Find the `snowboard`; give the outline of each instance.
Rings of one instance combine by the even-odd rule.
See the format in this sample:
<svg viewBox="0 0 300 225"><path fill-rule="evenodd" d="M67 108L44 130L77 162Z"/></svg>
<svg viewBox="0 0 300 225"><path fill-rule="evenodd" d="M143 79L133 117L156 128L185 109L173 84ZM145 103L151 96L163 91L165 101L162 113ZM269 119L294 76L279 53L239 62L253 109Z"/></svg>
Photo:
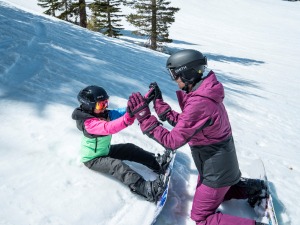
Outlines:
<svg viewBox="0 0 300 225"><path fill-rule="evenodd" d="M164 206L166 202L169 190L170 179L172 174L174 162L175 160L176 153L175 151L170 154L172 154L170 163L169 164L167 170L166 168L165 176L166 184L165 189L162 195L161 195L156 203L156 207L152 223L150 224L152 225L155 223Z"/></svg>
<svg viewBox="0 0 300 225"><path fill-rule="evenodd" d="M266 185L267 189L267 193L266 194L267 198L263 198L260 202L256 203L254 210L257 215L257 217L256 221L268 224L269 225L278 225L275 208L274 207L272 195L270 188L270 184L268 180L265 168L262 159L258 159L252 162L251 165L251 169L252 167L251 174L252 174L251 178L259 179L263 180Z"/></svg>

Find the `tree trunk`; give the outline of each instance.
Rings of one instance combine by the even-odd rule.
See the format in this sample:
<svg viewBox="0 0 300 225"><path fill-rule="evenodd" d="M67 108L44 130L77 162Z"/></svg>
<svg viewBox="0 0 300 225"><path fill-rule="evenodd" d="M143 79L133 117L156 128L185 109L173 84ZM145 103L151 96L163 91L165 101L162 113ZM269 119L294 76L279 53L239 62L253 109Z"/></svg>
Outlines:
<svg viewBox="0 0 300 225"><path fill-rule="evenodd" d="M150 47L152 50L156 50L157 48L157 13L156 0L152 0L152 10L151 27L151 35L150 39L151 43Z"/></svg>
<svg viewBox="0 0 300 225"><path fill-rule="evenodd" d="M52 0L51 5L51 13L54 18L55 16L55 10L54 3Z"/></svg>
<svg viewBox="0 0 300 225"><path fill-rule="evenodd" d="M86 6L85 0L79 0L79 10L80 22L80 26L86 28L87 26L87 21Z"/></svg>
<svg viewBox="0 0 300 225"><path fill-rule="evenodd" d="M68 4L67 0L63 3L65 3L65 11L68 12L68 7L69 7ZM65 20L68 21L68 14L69 13L65 13L67 14L65 16Z"/></svg>
<svg viewBox="0 0 300 225"><path fill-rule="evenodd" d="M113 37L112 25L111 18L111 14L110 10L111 10L110 6L111 8L110 4L110 0L107 0L107 15L108 31L108 35L109 37Z"/></svg>

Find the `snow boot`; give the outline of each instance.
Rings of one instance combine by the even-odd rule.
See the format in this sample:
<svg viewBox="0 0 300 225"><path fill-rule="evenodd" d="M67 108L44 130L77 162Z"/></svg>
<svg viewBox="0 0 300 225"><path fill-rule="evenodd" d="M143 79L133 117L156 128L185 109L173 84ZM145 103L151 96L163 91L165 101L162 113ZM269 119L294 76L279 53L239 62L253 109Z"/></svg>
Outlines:
<svg viewBox="0 0 300 225"><path fill-rule="evenodd" d="M159 154L156 156L156 160L159 164L160 165L160 169L158 170L154 170L154 172L160 174L164 174L166 171L168 167L170 162L172 159L172 150L167 150L169 149L165 150L164 154Z"/></svg>
<svg viewBox="0 0 300 225"><path fill-rule="evenodd" d="M259 205L261 202L261 200L268 197L268 190L266 185L264 181L259 179L254 179L244 178L242 177L237 185L238 185L241 187L246 188L246 194L248 198L248 202L251 207L255 207L255 205Z"/></svg>
<svg viewBox="0 0 300 225"><path fill-rule="evenodd" d="M129 185L130 190L134 193L138 194L144 197L147 201L152 202L156 202L163 193L165 189L167 183L166 178L163 174L159 175L157 179L153 181L147 181L142 178L137 181L136 183Z"/></svg>

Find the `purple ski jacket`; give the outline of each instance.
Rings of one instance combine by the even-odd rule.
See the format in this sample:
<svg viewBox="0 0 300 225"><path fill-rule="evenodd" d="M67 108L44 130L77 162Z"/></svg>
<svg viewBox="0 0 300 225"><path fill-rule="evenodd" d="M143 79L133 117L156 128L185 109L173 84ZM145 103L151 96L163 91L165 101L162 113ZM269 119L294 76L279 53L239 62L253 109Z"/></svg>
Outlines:
<svg viewBox="0 0 300 225"><path fill-rule="evenodd" d="M196 85L191 92L187 94L181 90L177 92L177 97L182 113L174 112L169 105L160 99L156 100L154 108L159 118L167 120L174 128L170 131L163 127L153 115L149 118L144 120L140 125L142 131L168 149L174 150L188 143L191 148L194 161L201 177L201 182L211 187L220 187L233 185L239 181L240 173L234 145L230 123L226 110L223 104L224 94L224 90L223 86L217 79L213 71L210 71L207 77Z"/></svg>

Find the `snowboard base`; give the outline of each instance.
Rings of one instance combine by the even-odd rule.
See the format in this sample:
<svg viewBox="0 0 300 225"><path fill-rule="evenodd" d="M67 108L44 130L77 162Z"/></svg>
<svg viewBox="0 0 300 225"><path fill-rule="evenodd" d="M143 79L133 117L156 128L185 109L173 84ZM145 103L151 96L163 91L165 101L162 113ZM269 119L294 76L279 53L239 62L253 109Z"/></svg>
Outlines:
<svg viewBox="0 0 300 225"><path fill-rule="evenodd" d="M269 181L268 181L264 165L262 160L261 159L257 159L251 163L251 167L252 169L250 174L252 178L256 179L260 179L264 181L267 187L267 198L262 199L262 201L257 205L254 208L258 218L257 217L256 221L268 224L269 225L278 225L278 221L277 219L275 210L272 197L272 193L271 193Z"/></svg>
<svg viewBox="0 0 300 225"><path fill-rule="evenodd" d="M163 193L159 199L156 204L156 208L152 223L150 224L152 225L156 222L157 218L161 212L166 202L168 194L169 189L170 179L172 174L174 161L175 161L176 152L172 152L172 158L167 169L165 174L167 181L166 181L167 183L165 189Z"/></svg>

